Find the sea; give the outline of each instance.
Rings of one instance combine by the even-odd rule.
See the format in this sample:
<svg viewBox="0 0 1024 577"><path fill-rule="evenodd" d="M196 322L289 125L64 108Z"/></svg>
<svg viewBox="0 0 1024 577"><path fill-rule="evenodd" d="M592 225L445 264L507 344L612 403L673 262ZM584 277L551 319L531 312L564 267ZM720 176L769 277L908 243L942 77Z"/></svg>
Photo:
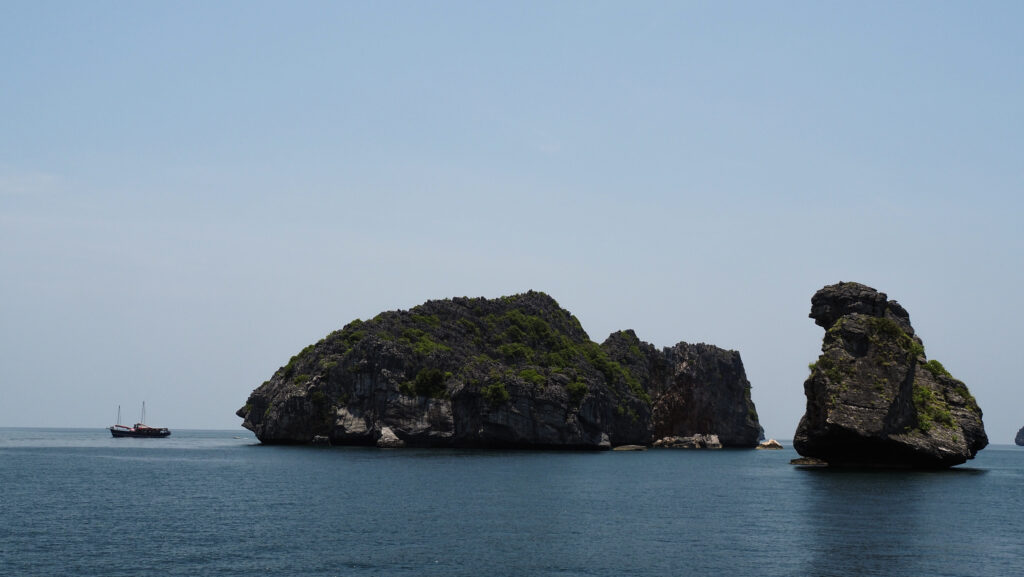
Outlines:
<svg viewBox="0 0 1024 577"><path fill-rule="evenodd" d="M7 576L551 576L1024 576L1024 447L992 445L966 464L944 471L835 470L797 467L788 463L798 455L788 446L782 450L651 450L640 452L562 452L262 446L248 431L176 431L166 439L113 439L105 429L0 429L0 575Z"/></svg>

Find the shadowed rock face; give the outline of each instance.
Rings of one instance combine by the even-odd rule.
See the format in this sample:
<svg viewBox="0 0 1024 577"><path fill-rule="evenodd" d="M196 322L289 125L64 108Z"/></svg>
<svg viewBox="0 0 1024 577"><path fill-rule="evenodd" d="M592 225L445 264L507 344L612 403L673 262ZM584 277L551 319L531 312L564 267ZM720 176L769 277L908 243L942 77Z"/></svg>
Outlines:
<svg viewBox="0 0 1024 577"><path fill-rule="evenodd" d="M1015 438L1015 443L1019 446L1024 446L1024 427L1022 427L1018 432Z"/></svg>
<svg viewBox="0 0 1024 577"><path fill-rule="evenodd" d="M684 342L659 350L647 343L640 341L632 331L621 331L611 335L602 345L612 359L621 363L640 378L651 396L651 434L655 440L715 433L725 447L755 447L763 435L751 396L751 390L739 352L704 344L688 344Z"/></svg>
<svg viewBox="0 0 1024 577"><path fill-rule="evenodd" d="M385 312L367 322L355 321L302 351L251 394L245 406L237 413L263 443L307 443L320 436L333 444L378 444L389 429L388 442L416 446L522 447L601 449L624 444L650 444L653 430L719 434L723 444L746 444L750 432L733 433L734 422L759 429L738 353L698 344L699 351L666 356L627 332L634 340L623 348L593 343L575 318L544 293L532 292L493 300L460 298L429 302L408 311ZM652 394L661 397L676 373L717 375L714 379L691 378L680 390L686 409L667 414L658 409L657 427L652 419ZM695 420L691 427L679 420Z"/></svg>
<svg viewBox="0 0 1024 577"><path fill-rule="evenodd" d="M794 437L794 448L803 456L823 459L832 465L933 468L951 466L965 462L988 444L982 421L982 412L964 384L952 377L938 361L928 361L920 338L915 335L907 311L882 293L859 283L838 283L819 290L812 299L811 318L826 330L820 358L811 365L811 373L804 384L807 408Z"/></svg>

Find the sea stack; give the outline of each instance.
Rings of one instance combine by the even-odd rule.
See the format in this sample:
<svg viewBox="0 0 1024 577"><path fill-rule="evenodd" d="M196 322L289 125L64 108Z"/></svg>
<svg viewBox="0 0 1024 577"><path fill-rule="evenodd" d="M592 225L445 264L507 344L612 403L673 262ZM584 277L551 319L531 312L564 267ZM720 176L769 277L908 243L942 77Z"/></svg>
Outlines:
<svg viewBox="0 0 1024 577"><path fill-rule="evenodd" d="M725 447L756 447L764 435L751 395L751 385L746 376L740 353L704 343L690 344L683 342L658 350L651 344L641 341L631 329L611 334L601 346L611 360L619 363L642 384L651 399L650 414L650 436L655 442L662 441L662 446L671 446L676 438L717 438L712 443L697 443L697 447L713 447L717 443Z"/></svg>
<svg viewBox="0 0 1024 577"><path fill-rule="evenodd" d="M1022 427L1018 432L1015 438L1015 444L1019 446L1024 446L1024 427Z"/></svg>
<svg viewBox="0 0 1024 577"><path fill-rule="evenodd" d="M637 338L633 331L617 331L601 346L590 339L576 318L548 295L534 291L496 299L460 298L430 301L406 311L387 311L365 322L357 320L303 350L254 391L237 414L262 443L307 444L318 438L331 445L374 445L382 447L448 447L606 449L622 445L647 445L664 435L713 437L720 446L755 447L761 431L739 354L709 345L678 344L660 351Z"/></svg>
<svg viewBox="0 0 1024 577"><path fill-rule="evenodd" d="M979 406L964 383L956 379L936 360L927 360L922 340L916 335L906 309L883 293L859 283L844 282L824 287L813 296L810 317L826 331L819 359L810 365L810 374L805 382L806 410L792 442L799 455L825 460L830 466L864 466L910 468L945 468L965 462L988 444Z"/></svg>

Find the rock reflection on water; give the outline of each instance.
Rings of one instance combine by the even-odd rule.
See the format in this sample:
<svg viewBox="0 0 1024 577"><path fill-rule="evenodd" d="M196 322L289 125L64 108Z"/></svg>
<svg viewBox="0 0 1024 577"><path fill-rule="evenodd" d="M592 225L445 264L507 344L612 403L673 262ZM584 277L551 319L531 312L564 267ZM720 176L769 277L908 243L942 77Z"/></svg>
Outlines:
<svg viewBox="0 0 1024 577"><path fill-rule="evenodd" d="M960 575L977 574L979 557L984 551L983 533L965 534L962 527L974 525L983 514L974 507L978 477L986 474L984 470L966 468L932 471L852 470L807 468L800 475L799 490L805 497L804 520L798 527L802 534L795 537L805 543L808 556L802 574L826 576L903 575Z"/></svg>

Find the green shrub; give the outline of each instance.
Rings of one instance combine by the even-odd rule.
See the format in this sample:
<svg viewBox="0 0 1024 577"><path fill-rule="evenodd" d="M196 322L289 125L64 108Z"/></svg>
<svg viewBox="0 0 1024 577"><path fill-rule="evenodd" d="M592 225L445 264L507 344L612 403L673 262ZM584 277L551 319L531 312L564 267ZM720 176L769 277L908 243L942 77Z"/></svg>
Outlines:
<svg viewBox="0 0 1024 577"><path fill-rule="evenodd" d="M452 350L448 346L434 341L428 336L424 336L413 345L413 350L417 355L424 356L429 356L435 353L448 351Z"/></svg>
<svg viewBox="0 0 1024 577"><path fill-rule="evenodd" d="M499 381L485 387L481 391L484 397L493 408L509 401L511 396L508 392L504 383Z"/></svg>
<svg viewBox="0 0 1024 577"><path fill-rule="evenodd" d="M533 349L523 343L505 343L498 347L498 352L507 360L511 362L528 362L532 360L534 353Z"/></svg>
<svg viewBox="0 0 1024 577"><path fill-rule="evenodd" d="M284 377L287 379L302 361L313 352L315 345L311 344L304 348L296 355L292 356L287 364L282 368Z"/></svg>
<svg viewBox="0 0 1024 577"><path fill-rule="evenodd" d="M354 330L342 336L343 341L346 345L346 349L350 349L352 348L365 337L365 331L361 330Z"/></svg>
<svg viewBox="0 0 1024 577"><path fill-rule="evenodd" d="M474 335L479 333L479 327L475 323L470 320L466 318L462 318L457 321L457 325L461 327L468 333L474 334Z"/></svg>
<svg viewBox="0 0 1024 577"><path fill-rule="evenodd" d="M890 342L909 354L912 358L916 358L925 354L925 350L922 344L906 333L900 325L895 321L889 318L881 317L873 317L869 320L871 331L869 339L874 345L880 345L884 342Z"/></svg>
<svg viewBox="0 0 1024 577"><path fill-rule="evenodd" d="M913 358L919 357L925 354L925 350L923 345L911 337L908 349Z"/></svg>
<svg viewBox="0 0 1024 577"><path fill-rule="evenodd" d="M435 353L452 350L449 346L434 341L430 335L421 329L410 328L403 331L400 341L409 344L412 348L414 353L420 356L429 356Z"/></svg>
<svg viewBox="0 0 1024 577"><path fill-rule="evenodd" d="M439 326L441 322L439 317L436 315L425 315L414 314L412 317L413 321L417 323L422 324L433 327Z"/></svg>
<svg viewBox="0 0 1024 577"><path fill-rule="evenodd" d="M408 328L402 331L401 338L411 343L415 342L421 338L427 336L425 331L421 329L413 328Z"/></svg>
<svg viewBox="0 0 1024 577"><path fill-rule="evenodd" d="M475 364L484 365L484 366L492 364L496 361L486 354L481 353L474 356L470 359L470 362Z"/></svg>
<svg viewBox="0 0 1024 577"><path fill-rule="evenodd" d="M499 335L492 342L496 345L511 343L521 343L527 345L531 348L554 348L558 343L557 335L543 318L539 316L526 314L517 309L512 309L500 315L496 314L489 314L482 319L492 335Z"/></svg>
<svg viewBox="0 0 1024 577"><path fill-rule="evenodd" d="M594 367L603 374L608 385L614 387L619 383L625 383L633 393L637 397L649 404L652 402L650 396L639 381L627 370L617 362L611 360L600 346L595 343L591 342L584 345L583 352Z"/></svg>
<svg viewBox="0 0 1024 577"><path fill-rule="evenodd" d="M822 375L823 373L832 385L839 386L843 384L846 375L850 368L846 367L845 369L830 356L822 355L814 365L814 370L819 368Z"/></svg>
<svg viewBox="0 0 1024 577"><path fill-rule="evenodd" d="M589 391L589 388L586 382L579 380L575 380L567 385L566 389L569 395L571 402L578 405Z"/></svg>
<svg viewBox="0 0 1024 577"><path fill-rule="evenodd" d="M411 380L400 383L398 387L401 394L410 397L416 397L415 382Z"/></svg>
<svg viewBox="0 0 1024 577"><path fill-rule="evenodd" d="M559 351L549 352L545 353L538 359L543 366L555 368L563 368L571 365L571 359L563 349Z"/></svg>
<svg viewBox="0 0 1024 577"><path fill-rule="evenodd" d="M907 335L897 322L889 318L883 317L871 317L869 321L871 327L876 334L892 339L898 339Z"/></svg>
<svg viewBox="0 0 1024 577"><path fill-rule="evenodd" d="M938 360L930 360L922 365L923 368L929 371L935 377L944 376L952 378L952 376Z"/></svg>
<svg viewBox="0 0 1024 577"><path fill-rule="evenodd" d="M533 368L528 368L520 371L518 376L525 381L535 386L543 386L546 382L546 377L545 377Z"/></svg>
<svg viewBox="0 0 1024 577"><path fill-rule="evenodd" d="M445 382L446 373L437 368L426 368L420 370L412 381L407 381L399 385L399 389L401 393L407 396L415 396L435 398L443 398L447 392L447 388Z"/></svg>
<svg viewBox="0 0 1024 577"><path fill-rule="evenodd" d="M914 382L912 396L918 419L917 424L920 431L929 432L935 423L951 426L954 424L948 405L943 400L939 399L931 389L920 385Z"/></svg>
<svg viewBox="0 0 1024 577"><path fill-rule="evenodd" d="M526 334L520 327L513 325L506 330L501 336L501 340L505 342L520 343L525 343L527 338Z"/></svg>

